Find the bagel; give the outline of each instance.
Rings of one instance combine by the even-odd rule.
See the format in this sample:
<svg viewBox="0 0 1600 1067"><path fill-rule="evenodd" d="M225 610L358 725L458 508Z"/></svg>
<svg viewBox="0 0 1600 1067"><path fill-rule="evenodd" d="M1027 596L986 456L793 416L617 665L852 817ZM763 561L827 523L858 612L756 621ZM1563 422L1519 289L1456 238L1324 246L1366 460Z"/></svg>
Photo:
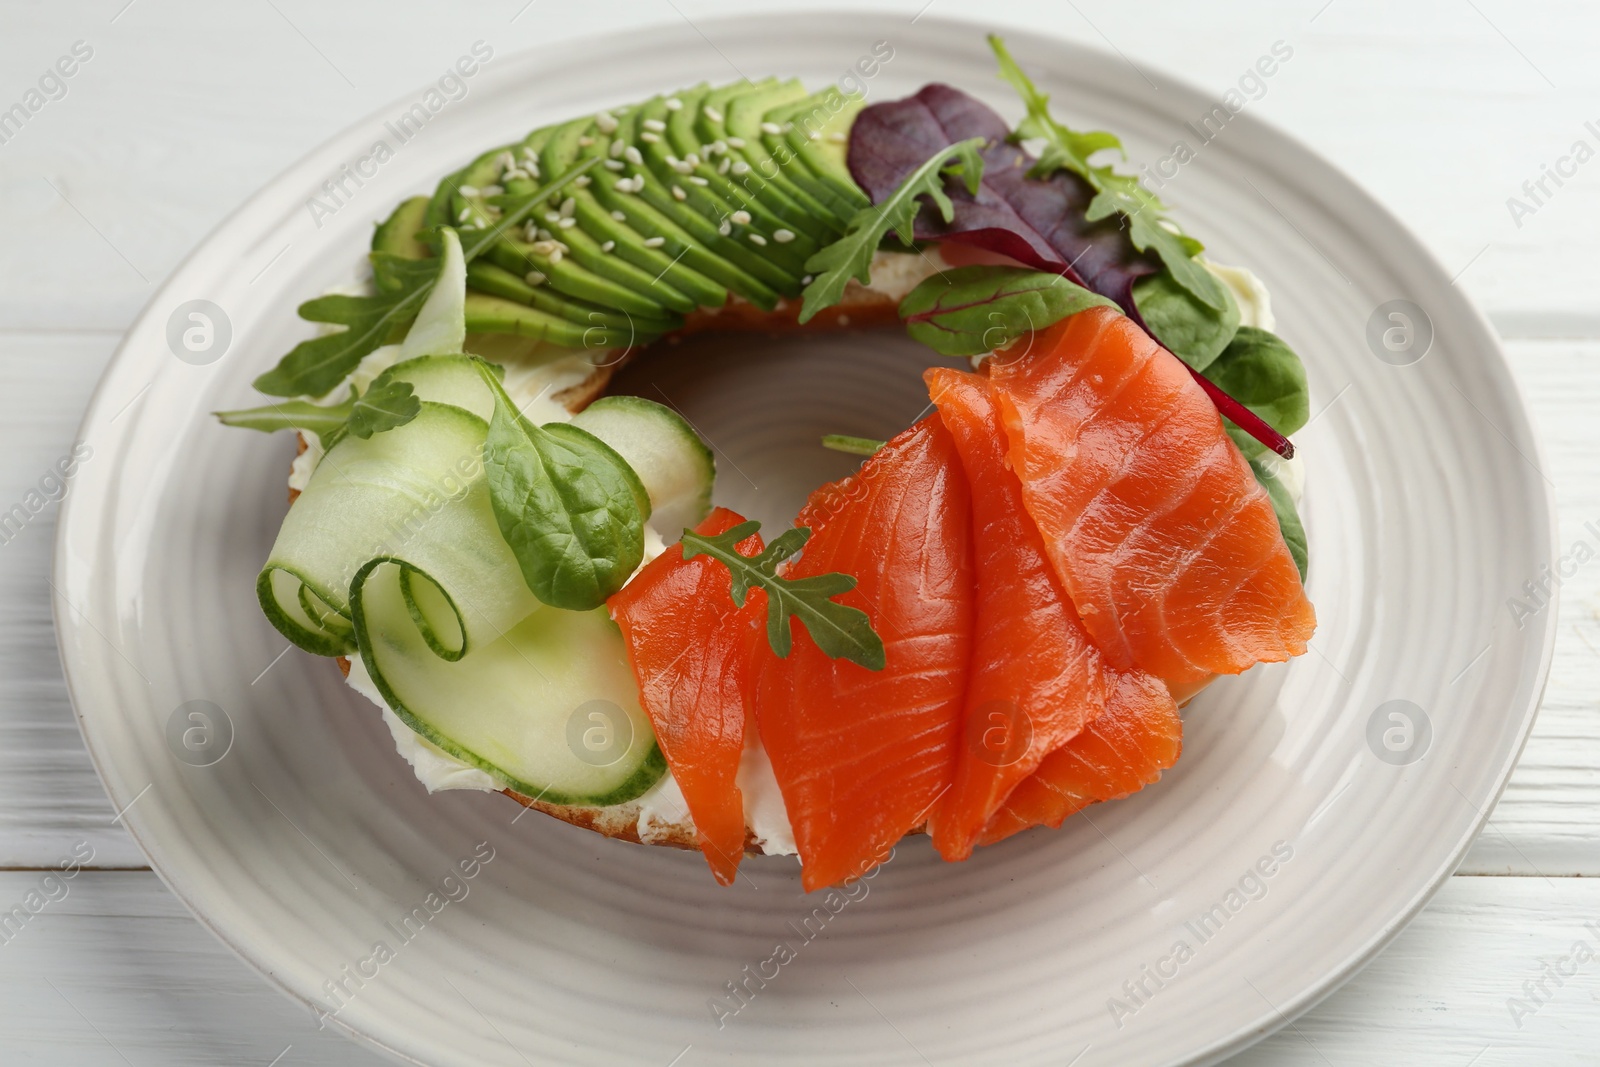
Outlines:
<svg viewBox="0 0 1600 1067"><path fill-rule="evenodd" d="M379 226L373 242L376 285L368 297L327 297L301 308L306 317L347 327L329 330L305 343L256 384L265 391L294 396L291 388L313 381L303 370L314 361L295 357L310 346L339 349L345 376L332 384L321 378L300 393L325 397L347 383L337 429L307 429L307 425L333 427L333 405L307 407L302 401L243 412L220 413L224 422L259 429L293 427L298 433L296 457L289 474L290 528L307 506L298 502L320 467L326 440L348 448L353 435L364 441L418 416L412 380L391 372L433 352L459 352L499 366L499 385L486 368L481 372L490 392L518 409L544 403L542 420L559 422L599 410L614 374L642 349L700 332L735 331L775 333L871 329L899 325L908 303L929 284L953 284L949 278L965 271L1038 269L1029 258L1011 258L1018 244L1002 245L1008 251L988 251L962 240L923 238L920 221L914 250L897 250L888 239L867 249L870 265L864 260L828 299L813 307L813 272L834 268L824 251L871 224L870 211L883 215L884 196L846 165L844 146L855 133L863 102L830 90L808 96L796 83L769 81L746 87L702 88L536 130L524 142L490 151L444 179L432 196L409 199ZM443 585L414 558L363 547L331 583L316 584L301 563L268 562L257 585L270 620L301 647L334 658L348 684L379 707L398 749L429 791L466 788L500 792L523 806L612 839L706 852L720 881L733 877L718 868L708 836L699 830L671 766L675 755L649 746L659 766L645 787L612 784L578 792L596 802L567 799L562 791L519 789L515 783L531 779L504 772L486 757L468 756L466 743L447 752L393 693L394 682L364 660L371 650L386 646L365 634L360 595L371 574L390 571L416 630L436 656L453 664L493 635L478 621L479 608L462 592ZM1261 659L1283 658L1303 652L1309 609L1296 578L1292 591L1280 581L1280 597L1299 597L1284 611L1282 651L1240 652L1230 661L1129 643L1124 649L1106 627L1122 627L1121 617L1102 614L1085 597L1120 594L1074 584L1063 533L1050 526L1051 499L1027 494L1048 492L1049 477L1030 482L1042 468L1032 468L1023 437L1010 436L1030 416L1018 406L1004 426L1011 445L1004 466L1014 472L1028 509L1027 530L1037 519L1040 549L1059 573L1056 595L1071 612L1073 633L1090 627L1082 641L1097 665L1105 655L1103 690L1099 665L1089 671L1101 714L1118 686L1137 676L1156 688L1169 709L1183 705L1221 673L1234 673ZM1211 383L1204 393L1184 376L1202 377L1187 353L1188 369L1148 338L1165 329L1156 305L1122 306L1136 317L1124 319L1105 296L1087 296L1073 308L1054 315L1060 328L1047 333L1049 321L1035 322L1030 303L1027 336L1058 345L1134 345L1174 389L1211 412L1210 400L1194 401L1194 396L1223 396L1236 406L1223 410L1259 440L1266 440L1244 420L1258 418ZM753 714L749 713L734 779L744 798L743 853L806 856L805 842L789 812L793 798L780 781ZM1247 270L1219 266L1197 258L1192 260L1204 282L1183 281L1190 294L1215 291L1216 303L1235 312L1184 312L1214 316L1218 337L1195 342L1213 346L1207 357L1216 359L1242 326L1268 336L1274 325L1265 288ZM1252 516L1273 515L1268 548L1280 571L1294 550L1282 500L1298 499L1298 470L1274 456L1252 452L1248 466L1237 454L1220 460L1235 476L1244 470ZM427 297L404 339L392 331L358 351L349 341L362 321L361 300L381 304L417 285L418 271L438 274L414 293ZM1131 283L1146 276L1175 288L1177 273L1152 250L1129 245L1123 258ZM947 848L933 822L946 817L930 804L909 821L902 818L897 832L932 833L947 858L965 858L983 824L970 827L964 845ZM647 489L656 511L663 507L654 484L646 485L632 455L624 456L622 445L582 426L584 437L627 469L640 500ZM519 555L528 589L493 586L489 618L503 599L520 604L533 594L552 605ZM789 152L760 186L732 183L754 160L775 157ZM697 112L697 135L707 140L681 158L664 150L667 143L683 153L683 112ZM1146 769L1143 777L1106 788L1083 802L1111 799L1154 781ZM651 544L649 535L632 577L648 572L657 556L675 547ZM1009 180L1052 182L1070 193L1091 174ZM808 890L851 875L842 869L814 877L807 871ZM362 399L376 412L377 425L355 429ZM933 86L918 95L919 106L932 108L948 87ZM984 349L1003 349L1023 335L1014 327L992 346L986 330ZM476 419L480 435L490 412L466 406L456 414ZM519 231L501 217L523 202L524 225ZM493 231L468 254L461 253L467 234ZM689 516L689 525L703 517L710 500L709 474L702 505ZM440 342L438 330L453 315L455 340ZM951 419L942 409L921 422L940 427ZM1222 423L1213 416L1205 431L1221 442ZM542 216L525 214L543 196L551 197ZM1007 794L1001 792L985 810L998 815ZM1175 665L1164 674L1153 665L1163 654ZM1071 265L1044 273L1078 279ZM885 219L884 235L897 226L903 240L909 227ZM558 202L540 183L572 193ZM1094 319L1093 335L1069 326ZM511 613L503 621L519 627L528 616ZM1030 769L1051 751L1041 748L1030 756ZM962 175L972 173L976 157L964 156ZM1268 481L1281 479L1282 497L1272 495ZM629 654L635 673L645 670L633 649ZM1004 138L990 138L982 150L991 153ZM512 536L497 509L500 530L510 544ZM667 561L673 567L687 564L686 552ZM805 178L780 177L789 164ZM1197 337L1204 331L1176 330L1172 336ZM934 192L943 180L937 167L931 172ZM413 588L415 574L423 577L426 594ZM1031 824L1025 818L993 839ZM373 335L389 318L388 313L366 332ZM403 387L375 401L376 390ZM350 658L355 644L363 648L362 659ZM430 413L442 403L424 396ZM914 427L889 444L887 451L918 428ZM1020 168L1025 159L1019 152L1009 165ZM1063 730L1062 739L1088 727L1079 727ZM503 625L492 624L494 633L505 639ZM447 502L465 499L452 488ZM491 397L495 421L503 411ZM347 569L366 559L353 577ZM1021 405L1020 391L1006 402ZM927 431L948 435L957 427ZM670 258L671 241L682 247ZM440 494L429 486L429 501ZM644 239L652 227L662 232ZM400 515L406 524L418 516ZM1016 390L1029 388L1020 378Z"/></svg>

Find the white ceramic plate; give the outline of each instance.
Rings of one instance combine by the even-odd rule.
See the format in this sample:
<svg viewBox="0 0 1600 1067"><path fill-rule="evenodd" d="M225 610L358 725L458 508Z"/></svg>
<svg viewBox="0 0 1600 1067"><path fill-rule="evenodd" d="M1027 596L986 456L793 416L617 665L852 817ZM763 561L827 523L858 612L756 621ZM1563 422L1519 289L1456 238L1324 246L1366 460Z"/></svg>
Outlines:
<svg viewBox="0 0 1600 1067"><path fill-rule="evenodd" d="M1235 116L1163 192L1220 261L1249 265L1270 283L1282 333L1306 358L1317 416L1296 438L1307 463L1312 595L1321 623L1310 655L1218 684L1188 709L1184 760L1144 793L946 866L917 839L851 898L800 894L793 860L752 860L736 888L717 889L699 856L605 841L482 794L426 795L397 756L376 711L344 688L332 666L290 650L257 611L251 584L282 515L289 442L220 428L206 412L252 402L248 382L308 330L292 313L299 300L357 279L372 220L478 151L542 123L732 72L797 74L820 86L886 38L895 56L869 86L879 100L943 79L1018 114L975 25L786 15L705 24L647 31L491 63L318 228L306 201L340 166L362 158L420 92L354 127L269 184L203 244L135 322L87 412L82 437L94 448L61 519L56 574L59 639L84 736L113 801L159 874L210 929L295 999L340 1009L333 1024L401 1058L429 1064L789 1063L1123 1064L1210 1061L1243 1047L1314 1003L1374 956L1455 868L1500 793L1531 724L1552 648L1553 609L1516 625L1503 603L1554 557L1551 500L1527 418L1487 324L1404 228L1337 171L1246 113ZM719 485L724 501L776 521L845 461L812 446L822 429L885 436L920 410L919 350L891 334L822 340L740 338L687 345L638 375L688 410L729 457ZM1210 105L1200 94L1106 55L1012 32L1013 49L1069 118L1121 132L1138 160L1156 161ZM1424 359L1403 367L1376 357L1367 336L1375 308L1402 297L1426 310L1433 338ZM227 352L204 366L174 358L168 320L189 300L211 300L232 324ZM214 741L183 761L171 733L213 705ZM494 856L468 881L445 880L483 841ZM728 982L745 983L747 1004L729 1018ZM1395 700L1409 701L1415 730L1387 717Z"/></svg>

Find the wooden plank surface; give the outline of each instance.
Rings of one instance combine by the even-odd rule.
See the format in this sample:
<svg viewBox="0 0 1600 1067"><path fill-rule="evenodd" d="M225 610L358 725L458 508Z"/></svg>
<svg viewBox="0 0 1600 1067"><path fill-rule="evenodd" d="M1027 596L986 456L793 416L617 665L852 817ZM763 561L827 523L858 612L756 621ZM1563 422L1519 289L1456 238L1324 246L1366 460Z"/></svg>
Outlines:
<svg viewBox="0 0 1600 1067"><path fill-rule="evenodd" d="M730 0L643 0L555 7L515 0L461 6L363 0L335 5L296 0L226 7L187 0L109 0L91 5L10 5L0 39L0 107L8 106L80 40L93 51L56 99L0 148L0 343L0 508L20 499L70 446L83 405L120 334L173 266L241 201L294 159L364 114L427 81L478 38L502 54L624 25L695 23L707 28L707 63L718 64L712 18L741 8ZM1589 53L1600 22L1584 0L1521 5L1505 0L1334 0L1062 5L1041 0L991 0L981 16L1111 49L1219 95L1279 39L1295 52L1251 107L1346 168L1421 236L1495 321L1544 439L1546 471L1556 486L1566 550L1600 527L1600 303L1593 294L1593 250L1600 242L1600 163L1587 162L1561 184L1525 190L1581 141L1600 150L1600 73ZM1572 877L1600 872L1600 567L1591 562L1563 584L1557 654L1536 730L1487 831L1441 896L1370 969L1304 1018L1237 1060L1242 1065L1395 1062L1435 1064L1592 1063L1600 1028L1600 964L1588 964L1518 1028L1506 1007L1547 960L1564 954L1600 916L1600 883ZM0 952L0 1062L175 1064L368 1064L378 1059L314 1025L198 927L148 871L88 872ZM0 819L0 903L20 900L46 867L87 846L98 868L142 868L144 859L116 824L73 723L52 635L46 582L55 506L47 506L0 555ZM911 16L977 17L951 0L886 3ZM785 0L767 8L825 7Z"/></svg>

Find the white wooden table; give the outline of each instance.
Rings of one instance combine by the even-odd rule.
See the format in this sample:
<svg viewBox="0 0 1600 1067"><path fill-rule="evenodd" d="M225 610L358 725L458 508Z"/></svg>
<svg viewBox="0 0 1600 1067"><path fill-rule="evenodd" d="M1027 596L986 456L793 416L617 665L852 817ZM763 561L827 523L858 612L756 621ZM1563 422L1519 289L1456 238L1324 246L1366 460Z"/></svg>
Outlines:
<svg viewBox="0 0 1600 1067"><path fill-rule="evenodd" d="M699 22L749 5L689 0L572 5L543 0L488 0L471 6L402 2L116 0L46 5L0 3L0 110L11 105L80 40L93 54L0 154L0 511L21 498L69 447L86 398L127 324L181 257L260 183L354 119L429 80L476 38L508 52L627 24ZM1587 0L1337 0L1098 3L930 0L932 14L972 14L1109 48L1220 94L1279 39L1295 52L1254 108L1347 169L1412 225L1493 318L1544 437L1546 473L1558 489L1564 548L1600 541L1583 524L1600 518L1600 273L1600 162L1588 162L1535 203L1521 187L1582 142L1600 150L1600 70L1591 57L1600 14ZM315 1024L212 939L165 890L116 822L73 723L52 635L47 582L54 517L52 505L0 551L0 905L7 910L41 882L42 869L92 850L91 870L0 950L0 1063L96 1064L370 1064L378 1059ZM1579 940L1600 945L1600 570L1590 562L1564 584L1556 659L1535 733L1486 831L1451 884L1374 965L1304 1018L1237 1059L1237 1064L1487 1064L1600 1062L1600 959L1583 964L1520 1026L1506 1004ZM1515 195L1536 209L1515 219L1506 199ZM926 0L892 5L914 17Z"/></svg>

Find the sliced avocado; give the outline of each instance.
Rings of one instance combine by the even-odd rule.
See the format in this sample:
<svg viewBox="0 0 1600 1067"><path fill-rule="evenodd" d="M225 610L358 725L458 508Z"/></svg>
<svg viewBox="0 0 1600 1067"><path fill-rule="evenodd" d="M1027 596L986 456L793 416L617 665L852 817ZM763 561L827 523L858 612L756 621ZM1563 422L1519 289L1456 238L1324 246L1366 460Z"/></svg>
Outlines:
<svg viewBox="0 0 1600 1067"><path fill-rule="evenodd" d="M647 318L565 297L544 285L531 286L521 277L494 264L478 260L468 266L468 284L475 291L510 299L564 319L586 329L595 326L603 326L636 337L641 343L677 329L683 325L682 317Z"/></svg>
<svg viewBox="0 0 1600 1067"><path fill-rule="evenodd" d="M781 129L779 134L763 133L763 144L782 162L785 152L792 153L836 199L841 210L851 214L869 205L870 200L854 181L846 162L846 139L857 114L865 104L864 96L845 94L835 86L830 87L791 105L775 109L766 115L764 121L776 124Z"/></svg>
<svg viewBox="0 0 1600 1067"><path fill-rule="evenodd" d="M801 272L792 270L764 253L768 251L751 245L719 231L720 213L707 218L688 203L677 199L650 166L630 164L620 174L612 172L610 182L603 178L595 183L597 198L614 210L620 210L632 220L632 211L640 204L648 205L680 227L692 241L758 279L781 296L794 296L799 294ZM637 148L640 144L637 139L644 112L642 106L619 118L618 139ZM686 107L705 92L702 88L676 94ZM639 192L633 192L631 186L617 190L617 181L642 182ZM664 106L664 98L658 97L652 102Z"/></svg>
<svg viewBox="0 0 1600 1067"><path fill-rule="evenodd" d="M585 327L562 318L501 297L469 290L465 302L466 329L470 333L507 334L520 336L574 348L606 348L621 347L629 342L628 331L602 326Z"/></svg>
<svg viewBox="0 0 1600 1067"><path fill-rule="evenodd" d="M655 298L647 285L636 288L595 272L567 253L573 246L565 237L528 241L522 229L504 235L485 254L489 260L520 275L538 271L553 289L589 302L651 317L662 317L670 306L664 300ZM468 170L451 203L452 225L492 224L502 209L483 195L483 189L499 181L502 170L502 157L509 149L483 157ZM536 152L555 128L547 128L530 135L526 145ZM661 290L685 311L693 308L693 303L675 291ZM537 225L544 225L544 212L551 207L547 203L536 210ZM461 193L462 188L471 189L472 195Z"/></svg>
<svg viewBox="0 0 1600 1067"><path fill-rule="evenodd" d="M830 243L841 234L848 219L835 217L833 204L817 179L789 153L780 158L774 157L765 146L762 128L767 112L793 103L807 95L800 81L792 79L758 90L748 88L730 94L717 106L725 121L717 124L703 114L702 121L706 128L721 126L717 136L730 146L729 152L744 161L758 179L764 179L770 184L762 189L763 194L769 188L783 191L799 212L809 233L821 243Z"/></svg>
<svg viewBox="0 0 1600 1067"><path fill-rule="evenodd" d="M645 246L643 238L624 222L614 219L607 210L600 207L591 190L594 180L604 179L609 171L603 168L588 174L583 188L570 189L575 208L576 228L590 236L600 255L613 258L635 274L643 272L643 284L652 287L664 286L681 293L694 305L719 306L726 302L728 293L725 287L656 247ZM550 137L539 155L544 174L560 174L571 168L586 149L609 146L611 138L600 131L594 119L589 118L560 126ZM576 254L580 245L568 241ZM690 310L670 304L678 310Z"/></svg>
<svg viewBox="0 0 1600 1067"><path fill-rule="evenodd" d="M745 154L751 144L731 130L728 121L737 104L743 102L747 111L753 106L757 114L764 113L769 106L792 95L787 85L770 77L754 83L741 83L710 90L694 113L679 110L669 122L675 147L682 147L691 133L707 166L720 173L785 221L784 229L806 234L821 245L832 241L837 234L824 213L802 199L799 189L791 184L757 141L757 158ZM729 170L723 173L721 156L726 153Z"/></svg>
<svg viewBox="0 0 1600 1067"><path fill-rule="evenodd" d="M431 253L427 245L416 237L424 227L424 219L431 199L426 196L417 196L402 202L387 219L376 227L371 244L372 252L382 251L410 259L427 258Z"/></svg>
<svg viewBox="0 0 1600 1067"><path fill-rule="evenodd" d="M612 166L592 173L596 179L587 189L593 199L593 210L618 223L629 227L645 250L664 253L679 263L720 284L758 307L770 310L782 296L781 292L736 262L723 257L671 218L631 192L618 192L612 186L622 172ZM597 137L592 145L578 146L583 158L599 155L627 170L632 165L610 155L612 145L620 139L624 145L631 126L627 113L618 112L619 128L603 139ZM585 200L579 200L576 210L581 225L595 233L588 216L591 208ZM643 243L658 238L659 246L653 249ZM707 306L720 306L725 300ZM619 238L618 249L625 247ZM710 235L718 237L713 227Z"/></svg>
<svg viewBox="0 0 1600 1067"><path fill-rule="evenodd" d="M682 130L674 141L666 123L674 113L662 97L644 104L639 110L639 135L636 142L646 164L671 197L686 204L707 219L727 227L734 243L747 246L794 276L804 275L804 261L820 246L807 234L798 234L784 241L773 240L779 230L794 234L793 223L764 205L742 181L750 176L719 173L720 165L689 160L700 148L692 129ZM679 93L683 107L678 112L692 108L698 110L706 93ZM747 222L734 221L733 216L741 211L750 218Z"/></svg>

